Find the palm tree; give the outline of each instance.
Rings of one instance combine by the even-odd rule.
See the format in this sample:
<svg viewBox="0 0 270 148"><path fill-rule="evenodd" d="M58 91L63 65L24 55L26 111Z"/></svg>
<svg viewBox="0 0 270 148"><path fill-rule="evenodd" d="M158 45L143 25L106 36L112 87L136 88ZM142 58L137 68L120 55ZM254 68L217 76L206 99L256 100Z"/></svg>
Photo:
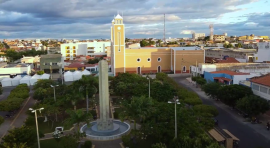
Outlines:
<svg viewBox="0 0 270 148"><path fill-rule="evenodd" d="M121 113L120 112L120 117L123 122L124 119L133 120L134 120L134 128L136 131L136 119L144 120L151 110L151 105L152 107L153 103L152 99L144 96L140 96L142 97L134 97L132 98L130 103L124 103L122 107L123 107L125 111Z"/></svg>
<svg viewBox="0 0 270 148"><path fill-rule="evenodd" d="M69 118L68 118L64 121L66 125L71 125L75 124L75 127L77 127L78 131L81 124L82 123L86 122L88 125L89 123L92 118L92 117L91 113L86 113L81 109L77 109L79 110L69 110L65 111L69 114Z"/></svg>
<svg viewBox="0 0 270 148"><path fill-rule="evenodd" d="M65 96L67 101L71 101L71 103L74 107L74 110L76 110L76 106L77 102L83 99L83 97L82 93L78 93L76 87L75 89L73 85L72 85L68 87L69 93L68 92Z"/></svg>
<svg viewBox="0 0 270 148"><path fill-rule="evenodd" d="M80 88L79 89L80 92L85 92L87 108L87 114L89 110L89 101L88 97L90 96L91 98L96 92L97 94L98 88L97 90L98 86L98 79L96 77L90 76L82 76L82 78L81 79L76 81L73 83L74 87Z"/></svg>

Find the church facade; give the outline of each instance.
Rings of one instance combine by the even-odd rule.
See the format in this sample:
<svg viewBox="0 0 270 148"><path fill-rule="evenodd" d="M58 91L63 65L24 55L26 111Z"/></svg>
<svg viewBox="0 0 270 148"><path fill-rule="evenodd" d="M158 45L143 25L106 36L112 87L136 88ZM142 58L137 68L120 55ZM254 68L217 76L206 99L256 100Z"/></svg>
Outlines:
<svg viewBox="0 0 270 148"><path fill-rule="evenodd" d="M193 66L197 63L205 63L205 51L198 47L151 47L129 48L125 48L125 25L123 22L123 18L119 14L112 20L111 33L111 65L112 71L115 77L119 73L125 73L125 72L141 74L153 73L164 72L170 72L175 74L180 73L191 73L191 66Z"/></svg>

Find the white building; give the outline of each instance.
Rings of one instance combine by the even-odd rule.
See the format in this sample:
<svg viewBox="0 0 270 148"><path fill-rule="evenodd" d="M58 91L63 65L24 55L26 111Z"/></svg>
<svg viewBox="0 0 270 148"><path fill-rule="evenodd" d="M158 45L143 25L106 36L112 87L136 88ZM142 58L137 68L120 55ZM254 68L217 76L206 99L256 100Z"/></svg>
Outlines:
<svg viewBox="0 0 270 148"><path fill-rule="evenodd" d="M228 70L238 72L246 73L250 73L250 75L257 76L263 75L269 73L270 73L270 63L217 63L213 64L205 63L199 63L197 69L195 65L191 67L191 74L195 76L197 72L197 75L204 75L204 72L211 72L224 70Z"/></svg>
<svg viewBox="0 0 270 148"><path fill-rule="evenodd" d="M255 56L254 62L264 62L268 61L269 63L270 59L270 46L269 42L259 42L258 45L258 51L256 55Z"/></svg>
<svg viewBox="0 0 270 148"><path fill-rule="evenodd" d="M23 58L21 58L21 63L31 63L31 64L35 63L39 63L40 61L40 57L38 56L33 57L29 57L23 56Z"/></svg>
<svg viewBox="0 0 270 148"><path fill-rule="evenodd" d="M260 77L255 77L250 80L251 84L251 86L249 87L251 87L254 94L259 96L269 101L270 101L270 74L265 75Z"/></svg>
<svg viewBox="0 0 270 148"><path fill-rule="evenodd" d="M0 69L0 75L13 75L28 74L28 76L31 72L31 65L29 64L10 64L2 63Z"/></svg>
<svg viewBox="0 0 270 148"><path fill-rule="evenodd" d="M199 38L200 37L205 37L205 33L194 33L193 32L192 37L194 40Z"/></svg>
<svg viewBox="0 0 270 148"><path fill-rule="evenodd" d="M107 51L107 48L105 47L111 46L111 42L109 41L94 41L92 42L87 42L69 43L61 44L61 53L65 61L66 60L72 60L77 57L76 56L80 55L89 56L102 55L106 55Z"/></svg>

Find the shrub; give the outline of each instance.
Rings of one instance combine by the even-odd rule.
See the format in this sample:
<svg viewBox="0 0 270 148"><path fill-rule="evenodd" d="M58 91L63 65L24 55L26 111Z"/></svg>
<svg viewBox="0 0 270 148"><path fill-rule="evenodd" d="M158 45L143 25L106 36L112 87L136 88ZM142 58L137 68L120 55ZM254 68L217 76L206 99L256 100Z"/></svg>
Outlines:
<svg viewBox="0 0 270 148"><path fill-rule="evenodd" d="M188 98L184 99L184 103L191 105L194 105L192 106L197 105L198 105L202 104L202 100L200 98L196 97L192 98Z"/></svg>
<svg viewBox="0 0 270 148"><path fill-rule="evenodd" d="M0 89L0 96L3 92L3 90L1 86Z"/></svg>
<svg viewBox="0 0 270 148"><path fill-rule="evenodd" d="M24 99L20 98L9 98L0 102L0 110L3 111L12 111L20 108L22 104L24 101Z"/></svg>
<svg viewBox="0 0 270 148"><path fill-rule="evenodd" d="M0 126L4 121L4 119L1 115L0 118Z"/></svg>
<svg viewBox="0 0 270 148"><path fill-rule="evenodd" d="M39 75L43 75L44 73L43 69L42 71L37 71L38 76Z"/></svg>
<svg viewBox="0 0 270 148"><path fill-rule="evenodd" d="M86 140L83 146L83 148L92 148L92 142L88 140L87 142Z"/></svg>
<svg viewBox="0 0 270 148"><path fill-rule="evenodd" d="M156 75L156 79L162 81L163 81L167 78L168 78L167 74L163 73L157 73Z"/></svg>
<svg viewBox="0 0 270 148"><path fill-rule="evenodd" d="M206 84L207 82L204 78L200 77L196 79L196 81L200 86L201 84L201 86Z"/></svg>
<svg viewBox="0 0 270 148"><path fill-rule="evenodd" d="M214 116L217 116L218 115L218 111L215 107L210 105L201 104L199 105L195 105L193 108L195 112L202 113L208 113Z"/></svg>

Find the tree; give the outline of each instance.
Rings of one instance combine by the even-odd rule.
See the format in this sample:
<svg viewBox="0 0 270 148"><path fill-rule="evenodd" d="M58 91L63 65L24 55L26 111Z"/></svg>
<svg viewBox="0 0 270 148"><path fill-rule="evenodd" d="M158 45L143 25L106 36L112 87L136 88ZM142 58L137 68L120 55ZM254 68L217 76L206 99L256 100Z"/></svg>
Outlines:
<svg viewBox="0 0 270 148"><path fill-rule="evenodd" d="M150 147L153 148L167 148L167 146L163 143L157 143L155 144L154 144Z"/></svg>
<svg viewBox="0 0 270 148"><path fill-rule="evenodd" d="M220 87L218 91L218 98L224 102L226 104L234 108L236 104L237 100L238 100L246 96L252 95L253 93L250 87L248 87L241 85L233 84L235 85L228 85Z"/></svg>
<svg viewBox="0 0 270 148"><path fill-rule="evenodd" d="M0 96L3 92L3 90L1 86L0 89Z"/></svg>
<svg viewBox="0 0 270 148"><path fill-rule="evenodd" d="M140 46L142 47L149 46L149 42L144 39L141 41L140 42Z"/></svg>
<svg viewBox="0 0 270 148"><path fill-rule="evenodd" d="M227 48L233 48L233 46L230 42L227 46Z"/></svg>
<svg viewBox="0 0 270 148"><path fill-rule="evenodd" d="M256 116L262 113L262 114L269 110L269 105L268 101L258 96L252 95L248 96L246 96L243 98L237 101L236 105L238 109L242 110L243 111L249 115L254 116Z"/></svg>
<svg viewBox="0 0 270 148"><path fill-rule="evenodd" d="M33 89L34 90L38 89L39 88L48 89L46 88L51 88L51 85L55 85L58 84L54 81L50 79L42 79L38 81L37 81L34 86Z"/></svg>
<svg viewBox="0 0 270 148"><path fill-rule="evenodd" d="M210 97L210 98L214 99L218 99L217 96L218 98L219 91L218 91L221 86L221 84L219 83L213 82L212 82L205 84L202 88L202 89L208 97L209 95Z"/></svg>
<svg viewBox="0 0 270 148"><path fill-rule="evenodd" d="M163 81L168 77L166 73L160 72L162 73L157 73L156 75L156 79L162 81Z"/></svg>
<svg viewBox="0 0 270 148"><path fill-rule="evenodd" d="M70 101L73 106L74 106L74 110L76 110L76 105L78 101L83 100L83 96L82 93L78 93L78 90L76 88L75 89L73 85L71 85L67 88L69 89L69 94L68 92L65 96L67 101Z"/></svg>
<svg viewBox="0 0 270 148"><path fill-rule="evenodd" d="M236 44L237 49L238 48L242 48L243 47L241 43L237 43L239 44Z"/></svg>
<svg viewBox="0 0 270 148"><path fill-rule="evenodd" d="M0 110L3 111L13 111L20 108L22 103L23 103L24 99L20 98L10 98L5 100L4 100L0 102Z"/></svg>
<svg viewBox="0 0 270 148"><path fill-rule="evenodd" d="M125 38L125 42L129 42L131 40L129 38Z"/></svg>
<svg viewBox="0 0 270 148"><path fill-rule="evenodd" d="M196 83L202 86L206 84L207 82L204 78L200 77L196 79Z"/></svg>
<svg viewBox="0 0 270 148"><path fill-rule="evenodd" d="M194 98L185 98L183 102L189 105L195 106L193 105L198 105L202 104L202 100L201 99L197 97L192 97Z"/></svg>
<svg viewBox="0 0 270 148"><path fill-rule="evenodd" d="M85 92L86 99L87 103L86 101L87 107L87 113L89 109L88 110L89 99L87 98L91 97L98 92L98 86L99 88L98 82L99 84L97 77L91 76L82 76L82 78L81 79L76 81L73 83L74 89L77 88L79 89L77 90L84 94Z"/></svg>
<svg viewBox="0 0 270 148"><path fill-rule="evenodd" d="M30 147L34 145L37 141L36 134L36 130L32 128L23 126L19 128L15 128L11 130L9 130L9 133L2 138L3 143L5 143L5 145L13 148L14 144L19 145L23 143L26 143L27 146Z"/></svg>
<svg viewBox="0 0 270 148"><path fill-rule="evenodd" d="M66 125L71 125L75 124L75 126L77 129L78 131L80 128L81 123L87 122L85 123L89 124L90 120L92 119L92 115L89 113L84 112L82 109L77 109L79 110L74 111L76 110L69 110L65 111L69 114L69 118L66 119L65 122Z"/></svg>
<svg viewBox="0 0 270 148"><path fill-rule="evenodd" d="M201 104L199 105L195 105L193 108L193 110L199 114L209 113L210 114L214 116L217 116L218 115L218 111L215 107L210 105Z"/></svg>
<svg viewBox="0 0 270 148"><path fill-rule="evenodd" d="M88 60L88 64L95 64L99 62L100 60L100 58L93 58L95 59L90 59Z"/></svg>
<svg viewBox="0 0 270 148"><path fill-rule="evenodd" d="M134 128L136 131L136 119L139 119L143 121L147 116L151 110L153 103L152 99L144 96L140 96L142 97L134 97L132 98L130 103L126 102L123 103L123 106L122 106L125 111L121 113L120 112L120 116L121 120L125 120L126 119L130 120L134 120Z"/></svg>
<svg viewBox="0 0 270 148"><path fill-rule="evenodd" d="M27 145L26 143L20 143L16 144L18 143L10 144L4 142L2 146L0 147L7 148L31 148L28 146Z"/></svg>

